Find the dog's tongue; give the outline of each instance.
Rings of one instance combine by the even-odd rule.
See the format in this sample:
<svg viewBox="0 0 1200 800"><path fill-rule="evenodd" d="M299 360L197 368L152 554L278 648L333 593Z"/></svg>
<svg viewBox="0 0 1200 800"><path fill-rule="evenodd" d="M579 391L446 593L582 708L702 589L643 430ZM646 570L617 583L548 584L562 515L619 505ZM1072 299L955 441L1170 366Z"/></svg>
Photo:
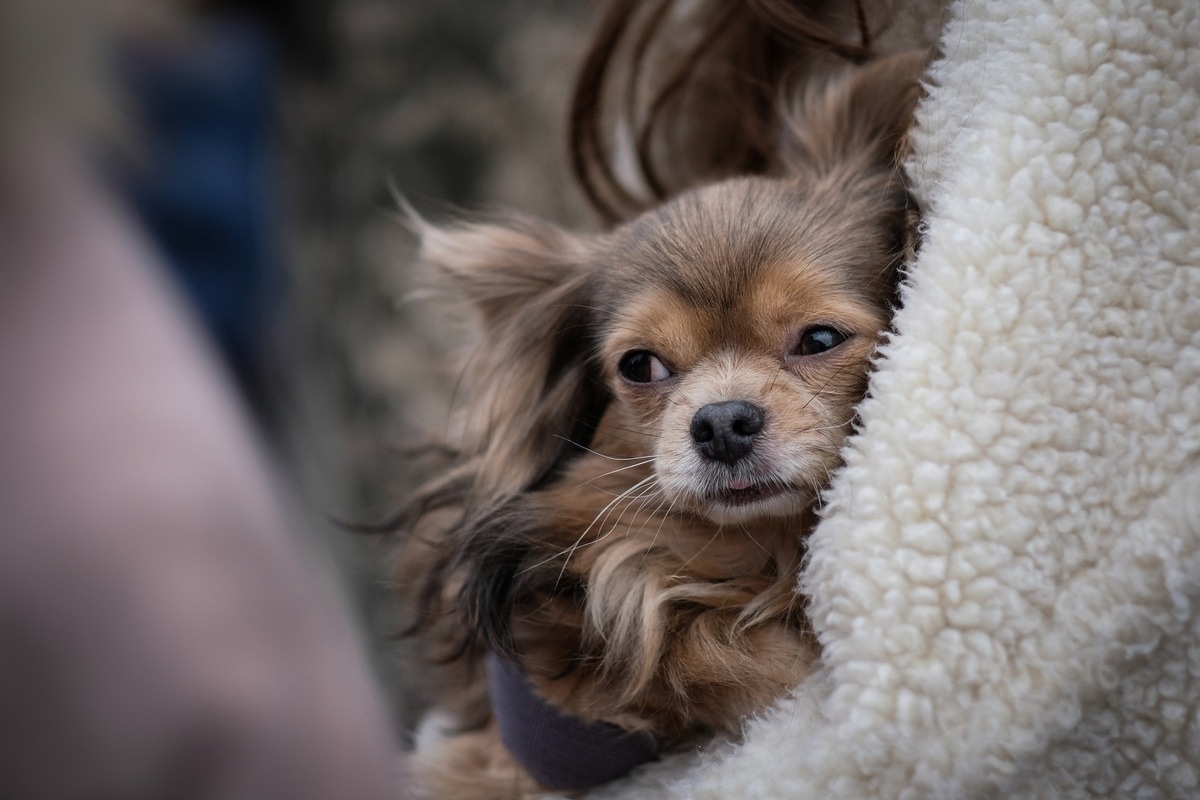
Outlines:
<svg viewBox="0 0 1200 800"><path fill-rule="evenodd" d="M753 483L748 479L738 477L740 478L733 478L730 482L729 487L731 490L738 491L749 488Z"/></svg>

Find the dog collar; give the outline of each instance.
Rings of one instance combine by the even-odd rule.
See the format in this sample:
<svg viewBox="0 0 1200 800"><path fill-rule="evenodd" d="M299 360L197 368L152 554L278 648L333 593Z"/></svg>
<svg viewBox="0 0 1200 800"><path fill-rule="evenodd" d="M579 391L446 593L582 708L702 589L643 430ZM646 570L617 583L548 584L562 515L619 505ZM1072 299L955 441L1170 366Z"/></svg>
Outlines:
<svg viewBox="0 0 1200 800"><path fill-rule="evenodd" d="M624 775L635 767L654 759L659 751L652 735L626 731L612 724L585 720L565 713L536 694L529 680L517 665L493 654L487 656L487 668L492 707L502 742L519 764L536 780L546 788L559 791L579 791L589 789Z"/></svg>

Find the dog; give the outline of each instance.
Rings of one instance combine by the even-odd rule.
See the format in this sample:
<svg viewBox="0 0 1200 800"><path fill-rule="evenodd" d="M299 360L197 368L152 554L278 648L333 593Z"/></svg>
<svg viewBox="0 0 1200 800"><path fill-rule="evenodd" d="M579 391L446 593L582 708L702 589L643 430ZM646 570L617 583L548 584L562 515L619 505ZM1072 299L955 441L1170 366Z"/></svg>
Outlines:
<svg viewBox="0 0 1200 800"><path fill-rule="evenodd" d="M413 761L413 777L424 796L441 800L495 800L585 789L655 755L738 734L745 718L761 712L814 671L820 649L795 588L810 531L867 387L871 363L898 300L898 278L916 243L915 211L899 163L916 104L926 54L908 53L878 60L792 94L779 139L780 166L773 174L732 178L683 193L607 233L580 236L528 218L438 227L415 218L422 256L474 312L480 331L462 373L467 402L460 439L445 468L418 491L406 516L410 530L400 550L396 576L415 611L414 627L444 690ZM539 721L565 725L538 738L522 728ZM599 752L609 745L632 754L624 761ZM577 766L599 761L599 774L579 776Z"/></svg>

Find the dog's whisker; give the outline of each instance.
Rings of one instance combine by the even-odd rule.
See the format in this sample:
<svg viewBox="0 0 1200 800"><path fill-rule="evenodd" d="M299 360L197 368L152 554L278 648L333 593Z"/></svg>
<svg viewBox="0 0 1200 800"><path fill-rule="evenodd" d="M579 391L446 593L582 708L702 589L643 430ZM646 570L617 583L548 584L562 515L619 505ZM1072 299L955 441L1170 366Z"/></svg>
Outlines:
<svg viewBox="0 0 1200 800"><path fill-rule="evenodd" d="M850 425L854 420L852 418L841 423L828 426L808 428L807 431L820 432L839 429Z"/></svg>
<svg viewBox="0 0 1200 800"><path fill-rule="evenodd" d="M629 499L622 509L616 520L613 524L609 532L614 532L621 524L626 514L632 506L636 503L640 505L646 498L656 496L659 491L658 487L651 485L637 495Z"/></svg>
<svg viewBox="0 0 1200 800"><path fill-rule="evenodd" d="M764 394L768 393L774 389L780 375L784 373L787 369L786 365L781 364L772 375L768 383L764 387Z"/></svg>
<svg viewBox="0 0 1200 800"><path fill-rule="evenodd" d="M629 502L626 502L616 520L610 528L591 542L581 544L581 539L577 539L565 556L564 561L554 585L556 590L564 575L571 558L581 547L601 541L616 531L629 508L632 503L637 501L651 492L657 491L655 486L651 485L638 495L628 498ZM641 481L624 494L628 494L645 481ZM607 524L608 515L607 514L601 527Z"/></svg>
<svg viewBox="0 0 1200 800"><path fill-rule="evenodd" d="M655 479L655 475L650 475L636 482L620 493L612 500L604 506L598 514L593 518L593 522L584 531L583 536L586 536L588 532L602 516L607 520L607 515L611 514L614 507L623 500L629 500L634 493L649 486Z"/></svg>
<svg viewBox="0 0 1200 800"><path fill-rule="evenodd" d="M611 509L618 503L653 480L655 476L650 476L637 482L606 504L577 538L574 544L565 550L555 554L522 570L517 574L523 574L546 564L565 555L569 557L569 553L584 540L591 531L603 517L607 520L606 513L611 513ZM566 562L564 562L563 571L566 567ZM562 573L558 576L561 580Z"/></svg>
<svg viewBox="0 0 1200 800"><path fill-rule="evenodd" d="M656 483L649 486L636 496L631 497L622 512L622 516L633 504L637 503L639 512L644 510L646 503L654 500L663 495L663 491ZM619 516L617 524L619 525L621 517Z"/></svg>
<svg viewBox="0 0 1200 800"><path fill-rule="evenodd" d="M717 526L712 536L703 545L680 564L676 572L681 574L689 566L719 537L723 538L724 526Z"/></svg>
<svg viewBox="0 0 1200 800"><path fill-rule="evenodd" d="M567 550L563 551L541 563L542 564L548 563L548 561L558 557L566 556L568 561L575 552L589 546L599 544L609 537L616 529L620 522L620 516L615 524L604 533L597 536L590 541L582 542L577 541L570 546ZM630 498L632 500L639 500L652 495L662 490L654 488L640 495ZM559 577L561 580L561 572Z"/></svg>
<svg viewBox="0 0 1200 800"><path fill-rule="evenodd" d="M647 465L653 463L653 459L648 459L643 461L617 468L593 477L581 483L576 485L576 488L583 486L588 486L597 490L603 493L615 496L616 494L599 486L594 482L603 478L626 471L636 469Z"/></svg>
<svg viewBox="0 0 1200 800"><path fill-rule="evenodd" d="M623 441L635 441L640 444L644 444L646 439L654 435L657 431L649 426L634 427L611 424L606 426L605 430L607 435L611 435L612 430L630 434L637 439L621 440Z"/></svg>
<svg viewBox="0 0 1200 800"><path fill-rule="evenodd" d="M662 514L659 525L643 553L642 559L639 563L639 570L644 568L646 560L653 549L664 526L669 518L672 511L676 503L676 499L671 499L670 504L665 513ZM661 503L656 508L654 514L658 514L662 507Z"/></svg>
<svg viewBox="0 0 1200 800"><path fill-rule="evenodd" d="M833 379L837 377L846 369L845 364L836 370L818 389L806 403L799 409L802 411L807 408L808 405L817 399L818 395L822 393L828 386Z"/></svg>
<svg viewBox="0 0 1200 800"><path fill-rule="evenodd" d="M742 530L747 539L748 539L768 556L773 555L771 551L755 538L753 534L751 534L748 528L743 525Z"/></svg>
<svg viewBox="0 0 1200 800"><path fill-rule="evenodd" d="M557 496L569 495L571 491L584 487L589 487L606 494L616 496L620 492L614 492L604 488L597 483L601 479L632 470L636 470L648 466L655 460L651 458L614 468L606 472L590 476L576 484L566 485L560 489L547 491Z"/></svg>
<svg viewBox="0 0 1200 800"><path fill-rule="evenodd" d="M617 457L608 455L600 452L560 435L555 435L555 437L564 441L587 452L609 460L618 461L633 461L642 460L653 461L654 455L627 457Z"/></svg>
<svg viewBox="0 0 1200 800"><path fill-rule="evenodd" d="M519 571L519 575L541 567L557 559L566 557L567 561L563 565L564 571L571 554L578 548L587 544L580 545L591 530L596 527L597 523L603 524L601 518L607 519L606 512L611 514L611 509L637 487L636 483L635 486L615 497L594 517L592 521L572 544L565 549L555 553ZM604 538L608 534L603 534L594 541ZM561 580L561 571L559 576Z"/></svg>
<svg viewBox="0 0 1200 800"><path fill-rule="evenodd" d="M561 303L554 306L557 308L576 308L600 313L609 317L616 317L615 311L588 304L576 303Z"/></svg>

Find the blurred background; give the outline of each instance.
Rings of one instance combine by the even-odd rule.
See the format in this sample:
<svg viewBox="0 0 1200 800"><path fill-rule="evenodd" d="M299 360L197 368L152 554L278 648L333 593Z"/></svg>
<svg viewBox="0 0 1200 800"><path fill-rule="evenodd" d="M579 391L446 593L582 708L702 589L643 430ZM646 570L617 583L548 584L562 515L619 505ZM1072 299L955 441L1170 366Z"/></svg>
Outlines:
<svg viewBox="0 0 1200 800"><path fill-rule="evenodd" d="M428 282L413 266L413 240L400 223L395 190L433 222L497 207L516 209L573 227L592 222L567 172L566 101L591 21L582 0L323 0L291 15L290 24L306 27L279 38L293 46L280 87L275 141L279 144L283 290L266 369L274 371L271 423L285 438L288 459L307 504L356 519L375 519L396 507L417 479L413 449L446 429L455 376L455 326L447 324L443 308L418 293ZM396 626L386 583L386 547L313 520L344 570L370 629L378 638L378 670L395 699L401 728L408 729L421 706L419 684L400 672L404 643L387 644L387 634Z"/></svg>
<svg viewBox="0 0 1200 800"><path fill-rule="evenodd" d="M96 159L138 219L221 353L310 526L313 540L345 577L347 594L376 645L376 668L405 722L418 698L405 699L386 634L396 625L388 601L385 547L331 520L372 521L396 507L416 480L413 449L446 427L454 377L454 331L439 308L417 292L426 282L413 266L414 242L399 221L396 191L434 222L497 207L516 209L576 228L593 225L580 194L569 180L566 158L566 101L596 9L578 0L246 0L239 2L121 0L108 21L100 60L111 82L104 92L119 113L87 134L110 145L96 148Z"/></svg>

